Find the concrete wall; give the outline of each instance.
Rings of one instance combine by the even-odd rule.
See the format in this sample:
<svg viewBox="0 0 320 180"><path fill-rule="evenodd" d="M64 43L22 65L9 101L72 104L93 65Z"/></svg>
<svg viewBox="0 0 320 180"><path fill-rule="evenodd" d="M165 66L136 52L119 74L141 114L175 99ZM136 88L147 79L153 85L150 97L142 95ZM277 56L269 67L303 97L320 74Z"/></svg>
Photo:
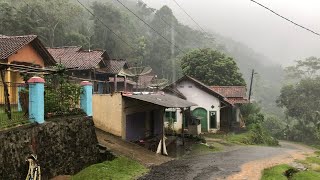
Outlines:
<svg viewBox="0 0 320 180"><path fill-rule="evenodd" d="M182 122L183 118L180 108L167 108L166 111L176 111L176 113L177 121L173 123L173 128L177 133L181 133L182 131ZM165 127L168 127L168 124L170 123L166 122L164 123Z"/></svg>
<svg viewBox="0 0 320 180"><path fill-rule="evenodd" d="M14 61L21 62L26 62L28 63L40 65L42 67L44 67L44 62L42 58L36 51L32 46L30 43L19 50L15 54L11 55L8 59L9 64L10 63Z"/></svg>
<svg viewBox="0 0 320 180"><path fill-rule="evenodd" d="M92 164L99 162L99 151L97 147L97 139L93 122L91 118L77 116L79 117L71 117L52 120L40 125L36 124L27 125L14 128L8 130L0 131L0 179L18 179L25 179L27 174L28 167L25 161L26 157L35 152L37 154L42 173L42 179L47 179L58 175L69 174L74 174L86 167Z"/></svg>
<svg viewBox="0 0 320 180"><path fill-rule="evenodd" d="M119 92L114 94L94 94L93 97L93 120L96 127L104 131L108 132L117 136L123 137L125 134L125 125L124 121L125 119L123 110L124 106L122 98L122 96Z"/></svg>
<svg viewBox="0 0 320 180"><path fill-rule="evenodd" d="M148 103L141 101L128 98L127 98L123 100L125 104L124 109L124 113L126 116L125 122L128 120L127 117L133 114L145 112L145 117L144 119L145 121L144 129L139 129L145 133L145 137L150 132L152 132L157 135L162 134L163 122L163 116L164 108L150 103ZM123 139L126 139L126 135L127 134L123 133ZM128 128L124 127L126 128L124 129L130 129Z"/></svg>
<svg viewBox="0 0 320 180"><path fill-rule="evenodd" d="M220 100L212 95L196 87L194 83L186 81L182 81L181 83L177 84L177 89L186 97L188 101L192 102L198 105L199 106L193 106L191 107L191 111L198 107L202 107L208 111L207 120L208 118L208 131L213 131L213 132L219 129L220 129ZM216 111L217 115L217 129L210 129L209 116L209 111ZM179 118L179 120L177 123L181 124L182 122L182 118ZM211 107L213 104L214 108Z"/></svg>

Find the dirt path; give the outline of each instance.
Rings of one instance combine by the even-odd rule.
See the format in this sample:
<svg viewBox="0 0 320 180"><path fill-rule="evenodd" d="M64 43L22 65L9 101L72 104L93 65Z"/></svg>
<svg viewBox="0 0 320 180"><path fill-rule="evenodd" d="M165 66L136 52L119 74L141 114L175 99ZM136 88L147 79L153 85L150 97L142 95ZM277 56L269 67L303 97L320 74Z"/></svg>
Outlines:
<svg viewBox="0 0 320 180"><path fill-rule="evenodd" d="M138 161L148 167L148 166L159 165L161 164L172 160L172 158L167 157L160 155L155 154L155 153L150 151L145 148L129 142L127 142L118 137L114 136L99 129L96 129L97 138L99 143L106 146L107 148L117 155L120 155L128 157Z"/></svg>
<svg viewBox="0 0 320 180"><path fill-rule="evenodd" d="M287 142L281 142L281 147L244 146L228 152L223 152L205 155L178 160L171 161L169 162L153 168L150 173L140 179L160 180L167 179L165 180L192 179L198 180L207 179L211 179L248 180L255 180L261 178L261 171L265 168L284 163L289 163L297 159L303 159L306 154L313 153L314 150L305 146Z"/></svg>
<svg viewBox="0 0 320 180"><path fill-rule="evenodd" d="M249 180L254 179L260 179L262 174L261 174L264 169L267 168L277 165L282 164L287 164L291 163L295 160L298 160L305 159L306 156L311 154L314 153L314 149L313 149L309 147L284 141L280 143L282 147L288 149L286 150L285 150L283 154L276 156L268 158L262 159L257 160L246 163L241 166L241 171L238 173L227 177L228 180L232 180L247 179Z"/></svg>

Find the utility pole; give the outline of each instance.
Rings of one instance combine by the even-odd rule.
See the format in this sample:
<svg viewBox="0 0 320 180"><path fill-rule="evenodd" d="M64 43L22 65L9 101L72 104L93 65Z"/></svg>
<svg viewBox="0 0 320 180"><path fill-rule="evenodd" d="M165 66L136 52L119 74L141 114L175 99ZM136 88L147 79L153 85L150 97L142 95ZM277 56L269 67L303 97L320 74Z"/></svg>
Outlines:
<svg viewBox="0 0 320 180"><path fill-rule="evenodd" d="M253 68L252 70L251 79L250 83L249 96L249 103L251 99L252 90L252 87L254 75L255 73Z"/></svg>

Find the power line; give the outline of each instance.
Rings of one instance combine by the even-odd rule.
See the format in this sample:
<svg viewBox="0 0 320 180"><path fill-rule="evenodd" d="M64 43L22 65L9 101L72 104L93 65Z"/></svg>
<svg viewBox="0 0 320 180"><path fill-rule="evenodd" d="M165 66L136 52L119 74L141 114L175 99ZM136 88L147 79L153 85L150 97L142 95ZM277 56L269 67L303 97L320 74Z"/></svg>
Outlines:
<svg viewBox="0 0 320 180"><path fill-rule="evenodd" d="M199 24L200 23L198 23L193 19L195 18L190 17L192 16L188 14L176 0L173 0L176 5L191 19L203 32L203 33L207 33L206 32Z"/></svg>
<svg viewBox="0 0 320 180"><path fill-rule="evenodd" d="M99 18L92 12L83 4L78 0L76 1L86 10L94 17L103 25L109 30L118 38L125 44L129 47L133 49L136 49L128 43L116 33L110 28Z"/></svg>
<svg viewBox="0 0 320 180"><path fill-rule="evenodd" d="M174 44L169 40L162 35L151 26L136 14L129 8L125 5L119 0L115 0L119 3L125 8L129 11L141 21L152 30L161 37L176 48L180 51L180 52L185 53L184 51L179 48L179 47Z"/></svg>
<svg viewBox="0 0 320 180"><path fill-rule="evenodd" d="M297 23L279 14L273 10L256 1L254 0L249 0L254 3L255 3L260 6L271 12L276 15L285 20L295 25L308 31L316 35L320 36L320 34L312 30Z"/></svg>
<svg viewBox="0 0 320 180"><path fill-rule="evenodd" d="M177 28L175 28L169 23L165 20L164 21L164 17L160 15L156 12L155 15L161 19L165 24L171 28L173 28L175 32L181 36L181 37L185 36L183 35L178 31L175 29Z"/></svg>

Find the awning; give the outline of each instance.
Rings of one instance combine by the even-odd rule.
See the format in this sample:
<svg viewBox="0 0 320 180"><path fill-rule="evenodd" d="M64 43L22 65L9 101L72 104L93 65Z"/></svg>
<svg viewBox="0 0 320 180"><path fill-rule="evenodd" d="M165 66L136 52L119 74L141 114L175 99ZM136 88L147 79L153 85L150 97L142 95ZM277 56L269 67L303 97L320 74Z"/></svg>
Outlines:
<svg viewBox="0 0 320 180"><path fill-rule="evenodd" d="M177 97L175 96L170 95L166 94L147 94L135 95L131 95L123 94L123 97L134 99L150 103L158 105L163 107L170 108L184 108L193 106L197 106L198 105L193 103Z"/></svg>

